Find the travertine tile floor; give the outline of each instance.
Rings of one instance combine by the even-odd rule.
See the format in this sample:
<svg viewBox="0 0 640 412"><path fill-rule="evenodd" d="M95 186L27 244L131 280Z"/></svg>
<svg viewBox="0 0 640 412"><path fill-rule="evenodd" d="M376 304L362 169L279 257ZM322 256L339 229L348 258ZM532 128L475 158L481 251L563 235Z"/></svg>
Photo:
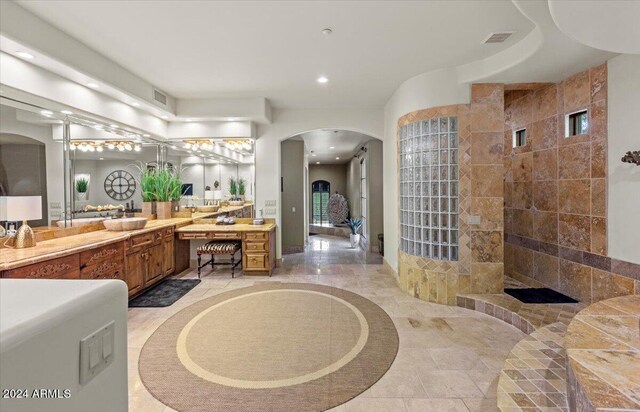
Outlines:
<svg viewBox="0 0 640 412"><path fill-rule="evenodd" d="M505 359L515 344L527 335L515 328L487 315L466 309L423 302L400 291L394 279L383 270L380 257L360 251L348 249L348 240L323 236L312 236L306 253L286 255L282 267L277 269L272 278L241 276L232 279L226 269L213 273L203 272L202 283L169 308L135 308L129 310L129 389L131 411L167 412L172 410L155 399L146 389L140 380L137 364L140 351L145 342L158 326L175 313L198 300L233 289L252 285L256 282L272 281L317 283L346 289L362 295L380 305L395 322L400 339L399 353L390 370L372 387L354 399L333 409L342 412L364 411L368 412L383 411L403 412L424 411L444 412L449 411L497 411L497 381ZM196 277L195 270L180 277Z"/></svg>

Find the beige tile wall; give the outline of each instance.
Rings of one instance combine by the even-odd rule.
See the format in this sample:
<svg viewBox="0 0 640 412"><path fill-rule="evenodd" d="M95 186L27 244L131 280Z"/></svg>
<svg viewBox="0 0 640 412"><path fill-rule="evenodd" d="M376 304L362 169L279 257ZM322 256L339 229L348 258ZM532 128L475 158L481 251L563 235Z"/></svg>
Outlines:
<svg viewBox="0 0 640 412"><path fill-rule="evenodd" d="M607 68L605 64L571 76L562 82L531 91L510 91L505 93L504 140L504 165L506 170L504 182L506 244L505 249L506 273L525 283L548 286L587 303L614 296L634 293L634 278L613 273L611 259L607 258L607 175ZM586 134L565 138L565 115L581 109L589 110L589 128ZM524 147L512 148L512 131L523 127L527 129L527 141Z"/></svg>
<svg viewBox="0 0 640 412"><path fill-rule="evenodd" d="M456 105L426 109L410 113L399 119L398 131L403 125L436 117L458 116L459 129L459 261L453 262L422 258L399 252L399 277L400 287L415 297L432 302L455 305L457 293L502 293L504 267L503 260L503 183L502 143L503 129L504 90L501 84L483 84L472 86L472 102L468 105ZM480 216L480 225L469 225L468 220L470 215Z"/></svg>

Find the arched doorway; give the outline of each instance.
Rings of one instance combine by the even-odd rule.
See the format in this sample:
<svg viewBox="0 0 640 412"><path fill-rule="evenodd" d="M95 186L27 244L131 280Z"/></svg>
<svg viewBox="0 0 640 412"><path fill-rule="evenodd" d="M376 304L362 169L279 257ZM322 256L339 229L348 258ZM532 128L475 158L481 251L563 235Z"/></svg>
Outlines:
<svg viewBox="0 0 640 412"><path fill-rule="evenodd" d="M383 231L382 143L379 139L354 131L330 129L319 129L301 133L281 142L281 209L282 247L283 255L296 255L306 251L311 254L318 252L333 262L346 263L362 262L364 255L377 255L378 248L377 235ZM348 206L348 218L361 219L364 225L358 233L362 235L362 242L355 248L351 248L349 241L350 230L346 223L331 221L328 210L329 200L337 195L343 197ZM300 192L301 185L304 190Z"/></svg>

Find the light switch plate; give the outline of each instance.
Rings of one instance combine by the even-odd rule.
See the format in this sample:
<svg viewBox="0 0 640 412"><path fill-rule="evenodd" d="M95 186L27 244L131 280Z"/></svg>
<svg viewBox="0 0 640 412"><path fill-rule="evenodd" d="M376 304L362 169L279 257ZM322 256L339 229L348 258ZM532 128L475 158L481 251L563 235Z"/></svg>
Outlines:
<svg viewBox="0 0 640 412"><path fill-rule="evenodd" d="M272 206L276 206L276 200L266 200L265 202L265 206L267 207Z"/></svg>
<svg viewBox="0 0 640 412"><path fill-rule="evenodd" d="M80 342L80 384L84 385L90 381L109 365L113 361L114 353L114 331L115 321L111 322L84 338Z"/></svg>
<svg viewBox="0 0 640 412"><path fill-rule="evenodd" d="M274 208L265 208L264 210L264 214L269 215L275 215L276 213L276 209Z"/></svg>
<svg viewBox="0 0 640 412"><path fill-rule="evenodd" d="M469 215L467 220L468 224L473 225L477 225L481 224L481 216L477 215Z"/></svg>

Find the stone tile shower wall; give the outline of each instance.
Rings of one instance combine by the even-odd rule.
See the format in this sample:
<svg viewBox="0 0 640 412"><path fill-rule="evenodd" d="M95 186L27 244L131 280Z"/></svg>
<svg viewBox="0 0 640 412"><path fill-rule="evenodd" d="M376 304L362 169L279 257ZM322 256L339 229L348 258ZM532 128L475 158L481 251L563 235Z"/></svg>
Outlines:
<svg viewBox="0 0 640 412"><path fill-rule="evenodd" d="M505 270L508 275L533 286L547 286L587 303L639 291L640 267L607 257L607 67L603 65L574 75L557 84L553 84L534 91L510 91L505 93L504 152L505 179L504 183L505 215ZM588 109L588 133L565 138L565 115L582 109ZM512 131L526 127L527 140L524 146L512 148Z"/></svg>
<svg viewBox="0 0 640 412"><path fill-rule="evenodd" d="M504 90L502 85L485 84L472 86L472 102L468 105L456 105L432 108L413 112L401 117L398 122L398 153L400 153L400 129L407 124L442 117L458 117L458 226L458 260L432 259L399 251L399 281L401 289L420 299L455 306L457 293L501 293L503 289L503 178L504 174L502 156L503 148ZM480 216L480 224L469 224L469 216ZM400 212L400 198L397 205Z"/></svg>

